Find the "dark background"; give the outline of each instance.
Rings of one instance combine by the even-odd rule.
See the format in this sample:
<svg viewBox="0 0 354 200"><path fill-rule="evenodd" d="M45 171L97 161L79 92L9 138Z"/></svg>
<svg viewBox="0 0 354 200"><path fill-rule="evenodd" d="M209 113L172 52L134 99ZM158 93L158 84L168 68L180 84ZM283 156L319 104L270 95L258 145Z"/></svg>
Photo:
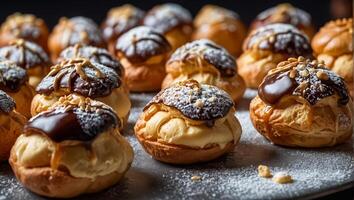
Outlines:
<svg viewBox="0 0 354 200"><path fill-rule="evenodd" d="M147 10L157 4L168 2L172 2L179 3L190 11L194 16L202 6L209 3L219 5L237 12L245 23L248 24L254 19L256 15L267 8L274 6L279 3L288 2L295 6L303 9L311 14L314 24L318 28L331 19L333 19L333 6L331 12L331 5L340 2L347 2L348 4L347 8L352 10L352 0L278 0L204 0L181 0L177 1L149 0L136 1L132 0L97 0L95 1L89 0L32 0L34 1L27 0L2 0L0 7L0 19L2 23L5 20L7 16L15 12L30 13L42 18L46 21L47 25L51 28L57 23L60 17L64 16L71 17L80 15L92 18L99 24L105 17L108 10L113 7L121 5L126 3L130 3L144 10ZM322 198L326 200L333 199L353 199L354 193L354 188L353 188Z"/></svg>
<svg viewBox="0 0 354 200"><path fill-rule="evenodd" d="M177 1L149 0L138 1L130 0L98 0L94 1L88 0L32 0L2 0L0 7L0 20L4 21L7 16L15 12L32 13L44 19L51 28L57 23L59 18L63 16L71 17L80 15L89 17L100 23L104 18L108 10L112 7L121 5L125 3L130 3L144 10L147 10L157 4L167 2L174 2L180 4L191 11L195 15L200 8L207 3L219 5L235 11L240 15L242 20L247 24L260 12L279 3L285 2L289 2L296 6L305 10L310 13L316 26L319 27L327 21L331 19L330 8L330 0L287 0L260 0L256 1L252 0L207 0L203 1L199 0L181 0Z"/></svg>

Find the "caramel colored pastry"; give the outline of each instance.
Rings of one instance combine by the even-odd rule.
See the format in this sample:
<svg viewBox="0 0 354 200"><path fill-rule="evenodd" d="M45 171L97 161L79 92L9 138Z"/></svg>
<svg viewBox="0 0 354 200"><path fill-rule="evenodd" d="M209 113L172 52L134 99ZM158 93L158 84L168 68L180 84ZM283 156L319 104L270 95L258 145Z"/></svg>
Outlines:
<svg viewBox="0 0 354 200"><path fill-rule="evenodd" d="M314 35L314 31L315 31L314 27L312 23L311 15L305 11L296 7L295 7L288 3L283 3L274 7L267 9L259 14L256 18L251 24L250 29L252 30L269 24L280 23L290 24L296 27L300 30L303 31L310 39Z"/></svg>
<svg viewBox="0 0 354 200"><path fill-rule="evenodd" d="M155 30L158 31L164 35L172 47L173 51L184 44L190 41L193 28L192 16L190 12L181 6L177 4L171 3L164 4L158 5L152 8L146 15L143 21L143 25L151 27Z"/></svg>
<svg viewBox="0 0 354 200"><path fill-rule="evenodd" d="M62 50L70 46L77 44L88 45L100 47L106 47L102 36L100 30L95 22L88 18L83 17L79 17L74 17L69 19L64 17L60 19L59 23L54 27L53 32L49 35L48 46L49 50L51 53L51 57L53 61L58 57Z"/></svg>
<svg viewBox="0 0 354 200"><path fill-rule="evenodd" d="M215 85L229 93L233 100L237 101L242 97L246 87L243 78L237 74L236 63L234 59L226 50L212 42L209 40L204 39L198 40L186 44L176 50L171 56L166 65L166 69L167 75L163 81L162 88L166 88L178 82L189 79L193 79L203 84Z"/></svg>
<svg viewBox="0 0 354 200"><path fill-rule="evenodd" d="M18 66L14 62L8 61L0 61L0 89L4 91L13 98L16 103L17 107L17 111L29 119L31 117L30 110L31 104L31 100L34 95L34 91L32 87L28 83L28 77L25 70Z"/></svg>
<svg viewBox="0 0 354 200"><path fill-rule="evenodd" d="M31 41L40 45L43 49L47 50L47 43L49 32L47 26L43 20L33 15L29 14L14 13L6 18L6 21L1 25L0 32L0 46L5 46L15 39L21 38L25 40Z"/></svg>
<svg viewBox="0 0 354 200"><path fill-rule="evenodd" d="M129 168L133 159L133 151L131 147L124 137L120 134L118 129L122 126L122 123L111 108L104 104L81 96L70 95L62 98L46 111L42 112L30 119L24 128L23 133L17 140L11 151L9 162L18 180L27 188L33 192L47 197L66 198L77 196L81 194L97 192L105 189L117 183L124 175Z"/></svg>
<svg viewBox="0 0 354 200"><path fill-rule="evenodd" d="M170 53L171 47L165 37L151 28L145 26L141 26L132 29L120 37L117 42L116 49L116 55L119 59L125 69L125 77L126 83L130 91L139 92L159 91L161 88L161 84L166 74L165 71L165 64Z"/></svg>
<svg viewBox="0 0 354 200"><path fill-rule="evenodd" d="M62 51L57 60L57 63L59 63L67 60L74 59L84 58L90 60L91 62L95 62L106 66L116 71L116 72L119 76L124 77L124 69L120 62L109 53L106 49L92 46L88 46L77 44L75 45L67 48Z"/></svg>
<svg viewBox="0 0 354 200"><path fill-rule="evenodd" d="M242 51L242 43L246 36L246 28L243 23L242 23L238 14L232 11L218 6L212 5L205 5L199 12L194 20L194 25L195 29L193 35L193 40L201 39L205 38L210 40L223 47L232 55L236 57L240 55Z"/></svg>
<svg viewBox="0 0 354 200"><path fill-rule="evenodd" d="M351 17L347 19L339 19L328 23L323 27L320 30L314 37L312 41L312 47L316 56L318 60L323 60L328 67L343 78L346 82L349 90L352 97L354 97L353 74L353 21Z"/></svg>
<svg viewBox="0 0 354 200"><path fill-rule="evenodd" d="M36 87L43 77L49 72L51 63L47 54L40 46L32 42L21 39L17 39L9 43L9 45L0 48L0 59L12 61L22 68L26 69L29 79L29 83L32 87Z"/></svg>
<svg viewBox="0 0 354 200"><path fill-rule="evenodd" d="M1 134L0 141L0 161L6 160L9 158L10 152L10 151L18 136L20 135L24 125L27 121L26 118L15 110L16 105L13 99L3 91L1 89L0 92L0 136Z"/></svg>
<svg viewBox="0 0 354 200"><path fill-rule="evenodd" d="M254 88L258 88L259 85L268 72L270 70L276 67L278 63L292 57L296 57L300 56L312 58L312 51L310 43L306 35L299 31L298 29L291 25L285 24L271 24L259 28L251 32L246 39L243 45L243 53L237 60L239 74L243 77L246 82L247 87Z"/></svg>
<svg viewBox="0 0 354 200"><path fill-rule="evenodd" d="M277 68L270 71L263 81L258 90L258 95L251 101L250 108L250 114L254 127L266 138L275 144L293 147L320 147L331 146L349 141L353 132L353 104L348 92L346 85L342 78L327 68L323 63L319 63L315 60L305 60L302 56L297 59L292 58L280 63Z"/></svg>
<svg viewBox="0 0 354 200"><path fill-rule="evenodd" d="M103 37L106 42L108 46L109 51L113 53L117 39L124 33L133 28L141 24L145 14L145 12L138 8L130 4L126 4L121 6L110 9L105 20L104 21L101 26L102 33Z"/></svg>
<svg viewBox="0 0 354 200"><path fill-rule="evenodd" d="M53 66L51 71L43 79L36 89L37 95L32 99L31 112L32 116L37 114L46 110L56 102L64 95L75 94L81 96L88 97L92 99L100 101L112 107L122 121L126 121L128 117L131 106L131 103L128 95L122 85L122 79L114 70L101 64L93 62L83 58L75 59L64 61L57 65Z"/></svg>
<svg viewBox="0 0 354 200"><path fill-rule="evenodd" d="M201 84L194 80L188 80L176 84L163 90L154 97L145 107L135 126L135 135L146 151L156 159L165 162L175 164L188 164L207 161L214 159L233 150L240 138L241 134L241 127L235 115L235 111L231 97L224 91L214 86Z"/></svg>

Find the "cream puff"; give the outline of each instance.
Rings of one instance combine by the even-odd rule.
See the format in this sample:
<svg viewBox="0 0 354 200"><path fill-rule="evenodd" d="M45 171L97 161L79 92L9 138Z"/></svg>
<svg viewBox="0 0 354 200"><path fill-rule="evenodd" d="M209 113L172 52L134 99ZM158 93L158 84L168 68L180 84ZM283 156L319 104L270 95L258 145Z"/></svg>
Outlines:
<svg viewBox="0 0 354 200"><path fill-rule="evenodd" d="M93 62L83 58L78 58L76 59L66 60L52 67L52 69L36 88L37 95L34 96L31 107L31 114L34 116L46 110L56 102L58 101L60 97L71 94L79 95L100 101L112 107L122 121L126 121L129 115L131 104L129 97L122 85L122 79L114 70L101 64Z"/></svg>
<svg viewBox="0 0 354 200"><path fill-rule="evenodd" d="M97 192L105 189L117 183L124 175L129 168L133 160L133 150L127 141L119 132L122 122L111 108L103 103L79 96L73 95L62 97L61 99L46 111L40 113L29 120L24 127L23 133L17 140L11 151L9 162L17 178L25 187L33 192L43 196L59 198L67 198L77 196L81 194Z"/></svg>
<svg viewBox="0 0 354 200"><path fill-rule="evenodd" d="M171 51L171 46L163 35L153 30L152 28L144 26L140 26L135 28L134 28L122 35L117 41L115 53L125 69L125 77L126 83L130 91L137 92L146 92L159 91L161 88L161 84L166 74L165 71L165 64Z"/></svg>
<svg viewBox="0 0 354 200"><path fill-rule="evenodd" d="M263 79L270 70L276 67L278 63L292 57L296 57L300 56L312 58L312 49L309 40L306 35L293 26L286 24L271 24L258 28L250 33L243 44L243 53L237 60L239 74L243 77L246 83L247 87L253 88L257 88Z"/></svg>
<svg viewBox="0 0 354 200"><path fill-rule="evenodd" d="M26 69L29 79L29 84L35 88L43 77L48 73L50 69L51 63L47 54L40 46L35 43L21 39L16 39L8 44L8 45L0 48L0 59L5 60L9 60L16 63L19 66Z"/></svg>
<svg viewBox="0 0 354 200"><path fill-rule="evenodd" d="M192 16L190 12L181 6L177 4L171 3L164 3L166 4L157 5L152 8L146 15L143 21L143 25L151 27L155 30L163 34L171 45L173 51L184 44L190 41L193 29L193 25Z"/></svg>
<svg viewBox="0 0 354 200"><path fill-rule="evenodd" d="M268 24L281 23L290 24L296 27L303 32L311 39L314 34L315 30L312 21L311 15L305 11L294 6L288 3L282 3L274 7L267 9L259 14L257 16L250 25L250 29L252 30Z"/></svg>
<svg viewBox="0 0 354 200"><path fill-rule="evenodd" d="M44 49L47 50L47 43L49 32L48 28L44 21L40 18L38 18L32 14L28 14L14 13L6 18L5 22L1 25L0 32L0 46L5 46L15 39L21 38L35 43L39 45Z"/></svg>
<svg viewBox="0 0 354 200"><path fill-rule="evenodd" d="M144 11L130 4L124 4L124 5L110 9L106 17L101 26L101 29L103 37L108 46L108 50L113 54L115 46L117 40L122 34L135 27L141 24L143 19L145 15Z"/></svg>
<svg viewBox="0 0 354 200"><path fill-rule="evenodd" d="M194 25L195 29L192 36L193 40L204 39L202 38L208 39L225 48L232 55L236 57L240 55L242 51L242 43L246 36L246 28L240 19L238 14L230 10L214 5L206 5L201 9L197 15L194 20Z"/></svg>
<svg viewBox="0 0 354 200"><path fill-rule="evenodd" d="M99 28L96 23L92 20L88 18L79 16L80 17L74 17L69 19L64 17L60 19L59 23L55 26L52 32L49 37L48 42L48 48L51 53L51 57L53 61L58 57L62 50L68 47L76 44L91 45L91 46L104 47L106 46L102 36Z"/></svg>
<svg viewBox="0 0 354 200"><path fill-rule="evenodd" d="M163 90L159 93L147 104L139 118L134 128L137 139L148 153L157 160L168 163L177 164L188 164L200 162L209 161L227 153L232 151L239 140L241 135L241 127L239 122L235 115L234 103L230 96L222 90L214 86L201 84L194 80L187 80L176 84Z"/></svg>
<svg viewBox="0 0 354 200"><path fill-rule="evenodd" d="M214 85L226 91L232 98L236 102L242 97L246 87L243 78L239 75L237 73L236 61L234 59L225 49L206 39L198 40L186 44L176 50L171 56L166 65L166 72L167 74L162 84L162 88L166 88L178 82L189 79L193 79L203 84Z"/></svg>
<svg viewBox="0 0 354 200"><path fill-rule="evenodd" d="M0 136L1 134L0 141L0 161L6 160L9 158L10 152L10 151L18 136L21 134L23 127L27 120L26 118L15 110L16 106L16 104L14 100L2 90L0 90Z"/></svg>
<svg viewBox="0 0 354 200"><path fill-rule="evenodd" d="M270 71L259 87L257 96L251 101L250 108L250 114L254 127L266 138L275 144L293 147L320 147L331 146L349 141L353 133L353 104L345 83L342 78L330 70L322 63L320 63L316 60L306 60L302 57L297 58L290 58L286 61L279 63L278 67Z"/></svg>
<svg viewBox="0 0 354 200"><path fill-rule="evenodd" d="M31 100L35 94L33 89L28 83L28 77L26 72L27 71L16 65L16 63L9 61L0 61L0 89L4 91L13 98L17 106L16 110L27 118L31 117L30 109L31 105Z"/></svg>
<svg viewBox="0 0 354 200"><path fill-rule="evenodd" d="M324 26L320 30L314 37L312 41L312 47L316 56L318 60L323 60L328 67L333 71L342 77L346 81L349 90L352 97L354 97L353 74L353 22L352 17L347 19L340 19L333 21L329 22Z"/></svg>

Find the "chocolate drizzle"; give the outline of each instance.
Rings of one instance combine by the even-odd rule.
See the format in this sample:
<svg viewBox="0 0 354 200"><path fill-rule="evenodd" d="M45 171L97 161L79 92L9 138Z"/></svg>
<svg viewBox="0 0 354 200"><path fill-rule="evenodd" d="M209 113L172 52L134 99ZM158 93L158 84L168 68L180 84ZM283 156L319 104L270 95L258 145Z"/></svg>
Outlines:
<svg viewBox="0 0 354 200"><path fill-rule="evenodd" d="M43 112L30 119L24 128L24 133L34 133L38 132L46 135L54 141L57 142L61 142L67 140L89 141L93 139L98 135L102 133L110 128L120 126L120 122L112 109L103 106L87 108L87 106L92 106L86 103L86 109L81 108L77 105L69 104L71 105L60 105L56 107L51 110Z"/></svg>
<svg viewBox="0 0 354 200"><path fill-rule="evenodd" d="M78 44L74 46L69 47L62 51L58 59L57 58L58 63L62 62L63 61L72 59L83 58L90 60L91 62L95 62L106 66L115 70L120 77L122 75L123 67L118 60L117 60L106 50L107 49L90 46L85 46Z"/></svg>
<svg viewBox="0 0 354 200"><path fill-rule="evenodd" d="M201 120L206 121L207 126L212 126L214 123L214 121L220 118L225 117L233 106L233 101L227 93L220 89L214 86L209 85L201 84L194 80L188 80L176 84L160 92L148 103L144 109L145 110L153 104L157 104L161 103L171 107L175 108L181 112L185 116L191 119L196 120Z"/></svg>
<svg viewBox="0 0 354 200"><path fill-rule="evenodd" d="M13 62L9 61L0 61L0 89L10 92L15 92L19 91L20 87L25 84L28 79L27 75L26 70L25 70L18 66Z"/></svg>
<svg viewBox="0 0 354 200"><path fill-rule="evenodd" d="M124 33L132 28L133 28L139 25L143 19L145 14L145 12L138 8L130 4L125 4L125 5L111 9L108 14L106 19L103 24L102 27L103 38L108 42L109 41L114 41Z"/></svg>
<svg viewBox="0 0 354 200"><path fill-rule="evenodd" d="M126 58L130 61L140 63L138 62L143 62L154 56L168 53L171 49L170 45L163 35L158 33L151 28L143 26L141 26L132 29L124 34L118 39L116 47L116 51L123 53Z"/></svg>
<svg viewBox="0 0 354 200"><path fill-rule="evenodd" d="M217 45L211 41L206 39L197 40L186 44L176 50L171 56L168 62L169 63L177 61L184 61L196 59L200 57L218 69L222 76L226 77L230 77L234 76L237 72L236 63L234 58L222 47Z"/></svg>
<svg viewBox="0 0 354 200"><path fill-rule="evenodd" d="M164 34L177 27L179 27L185 25L192 25L192 16L190 12L181 6L177 4L171 3L165 3L167 4L158 5L151 9L146 15L143 22L144 25L151 27L160 32Z"/></svg>
<svg viewBox="0 0 354 200"><path fill-rule="evenodd" d="M6 113L10 113L16 106L15 101L8 95L4 92L5 91L0 90L0 111Z"/></svg>
<svg viewBox="0 0 354 200"><path fill-rule="evenodd" d="M53 66L51 71L49 72L47 76L43 78L39 85L37 86L36 91L41 94L50 94L51 92L56 91L63 89L67 89L69 93L74 92L78 93L86 97L90 97L95 98L109 95L114 88L118 88L121 84L121 79L114 70L98 63L90 62L89 60L80 58L82 59L74 59L65 61L57 65Z"/></svg>
<svg viewBox="0 0 354 200"><path fill-rule="evenodd" d="M91 46L105 47L104 42L100 31L98 27L93 20L85 17L77 16L79 17L74 17L69 19L65 18L60 19L59 23L54 29L55 34L64 34L60 39L61 43L66 47L78 44L93 45Z"/></svg>
<svg viewBox="0 0 354 200"><path fill-rule="evenodd" d="M301 96L308 101L312 106L322 99L329 96L335 95L339 95L338 104L341 105L345 105L348 103L349 99L348 91L342 78L333 72L326 68L320 62L320 64L315 60L312 61L306 60L302 57L299 57L298 60L291 58L287 61L280 63L277 68L270 72L259 87L258 92L259 97L268 104L276 104L283 97L287 95Z"/></svg>
<svg viewBox="0 0 354 200"><path fill-rule="evenodd" d="M38 45L32 42L26 41L22 39L18 39L10 43L10 45L0 48L0 59L9 60L14 62L19 66L20 66L25 69L28 69L34 67L49 67L51 64L48 56L44 50Z"/></svg>
<svg viewBox="0 0 354 200"><path fill-rule="evenodd" d="M267 9L259 14L254 21L253 21L251 26L254 28L260 27L268 24L279 23L284 23L291 24L299 28L302 27L311 25L311 16L306 12L305 11L298 8L294 7L290 4L286 3L282 4L280 4L274 7Z"/></svg>
<svg viewBox="0 0 354 200"><path fill-rule="evenodd" d="M291 25L285 24L270 24L252 31L245 41L243 47L244 51L247 50L252 49L269 50L273 52L285 54L291 57L306 56L304 57L312 58L312 51L309 40L305 34L301 32L295 27Z"/></svg>

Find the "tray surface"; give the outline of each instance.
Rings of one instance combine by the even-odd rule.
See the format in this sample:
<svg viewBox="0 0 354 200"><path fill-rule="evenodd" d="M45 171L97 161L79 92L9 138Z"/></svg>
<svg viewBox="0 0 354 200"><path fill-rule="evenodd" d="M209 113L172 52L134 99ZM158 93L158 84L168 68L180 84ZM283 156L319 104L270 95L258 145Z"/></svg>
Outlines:
<svg viewBox="0 0 354 200"><path fill-rule="evenodd" d="M354 186L354 136L349 142L332 148L314 149L294 149L281 147L273 145L258 134L253 127L249 118L248 107L250 101L256 92L248 89L243 99L237 107L237 116L242 126L243 130L240 142L234 150L234 152L214 161L203 164L187 166L177 166L169 165L153 160L142 148L133 135L133 127L143 107L152 98L153 94L130 94L133 105L128 126L124 133L135 150L135 156L133 164L123 180L118 184L109 189L99 193L80 196L79 199L169 199L268 199L305 198L316 197ZM7 163L0 163L0 200L11 199L45 199L26 190L15 179ZM257 174L257 167L261 163L269 166L273 172L286 171L293 177L294 183L281 185L274 183L269 179L260 178ZM192 181L191 176L200 176L202 180Z"/></svg>

